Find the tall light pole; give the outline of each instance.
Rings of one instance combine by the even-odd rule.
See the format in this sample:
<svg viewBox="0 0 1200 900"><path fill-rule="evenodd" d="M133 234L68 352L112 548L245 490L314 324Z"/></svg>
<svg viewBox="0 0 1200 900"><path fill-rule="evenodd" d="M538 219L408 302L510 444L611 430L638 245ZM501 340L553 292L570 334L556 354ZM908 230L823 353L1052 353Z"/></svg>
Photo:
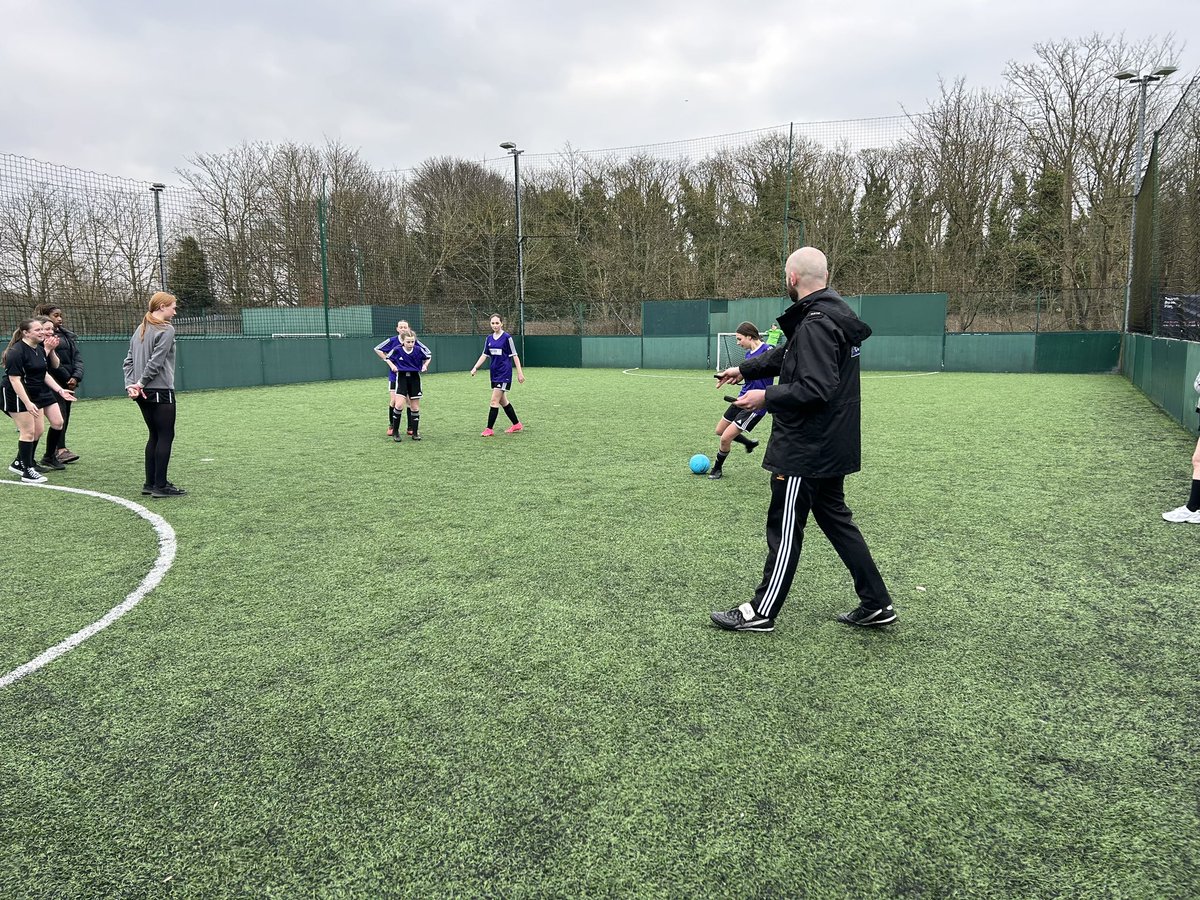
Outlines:
<svg viewBox="0 0 1200 900"><path fill-rule="evenodd" d="M158 265L160 277L160 289L165 292L167 288L164 255L164 246L160 198L162 192L165 188L165 184L156 182L151 185L150 189L154 198L154 205L158 246Z"/></svg>
<svg viewBox="0 0 1200 900"><path fill-rule="evenodd" d="M1140 192L1143 178L1143 165L1145 134L1145 111L1148 85L1162 80L1176 71L1177 67L1168 65L1159 67L1150 72L1137 72L1126 70L1115 73L1113 77L1125 83L1137 85L1139 89L1138 108L1138 125L1135 152L1135 165L1133 181L1133 196L1127 282L1119 367L1123 364L1125 337L1128 333L1131 307L1132 281L1134 266L1135 242L1137 215L1137 198Z"/></svg>
<svg viewBox="0 0 1200 900"><path fill-rule="evenodd" d="M514 142L506 141L499 145L501 149L505 149L513 158L514 170L514 194L515 200L517 273L518 311L520 350L520 357L525 358L524 339L525 332L524 318L523 240L519 162L519 157L524 151L518 148Z"/></svg>

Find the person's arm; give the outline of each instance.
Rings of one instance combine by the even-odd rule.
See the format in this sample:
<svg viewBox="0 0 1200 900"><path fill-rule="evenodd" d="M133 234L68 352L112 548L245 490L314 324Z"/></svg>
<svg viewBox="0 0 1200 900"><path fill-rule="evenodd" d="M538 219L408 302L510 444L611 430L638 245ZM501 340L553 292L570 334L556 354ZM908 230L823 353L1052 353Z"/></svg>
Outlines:
<svg viewBox="0 0 1200 900"><path fill-rule="evenodd" d="M482 353L479 358L470 371L471 376L475 375L477 370L487 359L487 353Z"/></svg>
<svg viewBox="0 0 1200 900"><path fill-rule="evenodd" d="M372 348L376 355L391 366L385 349L391 339L389 338ZM395 371L394 366L391 370Z"/></svg>
<svg viewBox="0 0 1200 900"><path fill-rule="evenodd" d="M45 382L51 389L55 393L71 402L77 399L71 390L59 385L55 379L51 375L47 374L44 378Z"/></svg>
<svg viewBox="0 0 1200 900"><path fill-rule="evenodd" d="M421 349L425 356L425 360L420 371L423 373L427 371L432 359L432 353L429 347L418 341L417 346Z"/></svg>
<svg viewBox="0 0 1200 900"><path fill-rule="evenodd" d="M83 381L84 369L82 361L82 356L79 349L77 340L72 336L69 340L71 351L70 365L68 371L69 376L68 381L68 387L73 388ZM74 384L70 384L73 380Z"/></svg>
<svg viewBox="0 0 1200 900"><path fill-rule="evenodd" d="M525 379L519 356L515 353L510 357L517 373L517 378L519 383L524 383Z"/></svg>
<svg viewBox="0 0 1200 900"><path fill-rule="evenodd" d="M806 320L796 331L789 341L795 343L791 352L799 357L797 376L787 384L777 384L765 389L765 407L768 412L816 410L825 405L836 390L840 381L837 326L827 317Z"/></svg>
<svg viewBox="0 0 1200 900"><path fill-rule="evenodd" d="M746 380L751 381L774 377L780 374L785 352L783 348L775 347L766 352L745 360L737 368Z"/></svg>
<svg viewBox="0 0 1200 900"><path fill-rule="evenodd" d="M31 410L35 408L25 389L21 376L9 374L8 377L14 392L26 407Z"/></svg>

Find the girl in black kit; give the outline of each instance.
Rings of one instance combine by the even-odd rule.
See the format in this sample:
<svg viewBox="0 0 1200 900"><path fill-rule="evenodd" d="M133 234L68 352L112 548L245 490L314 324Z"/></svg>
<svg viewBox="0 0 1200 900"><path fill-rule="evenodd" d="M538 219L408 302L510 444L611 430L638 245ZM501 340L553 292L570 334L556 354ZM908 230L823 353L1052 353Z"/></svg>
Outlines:
<svg viewBox="0 0 1200 900"><path fill-rule="evenodd" d="M48 360L42 345L48 333L53 334L53 326L46 317L37 317L21 322L8 346L0 356L5 376L0 387L0 408L13 419L19 433L17 457L9 467L10 471L21 476L22 482L41 483L47 480L34 465L36 446L43 432L45 420L49 419L51 427L50 444L58 437L60 444L63 424L57 396L73 401L75 397L72 392L61 387L47 372L52 360L57 366L57 359ZM65 468L48 449L43 464L56 469Z"/></svg>
<svg viewBox="0 0 1200 900"><path fill-rule="evenodd" d="M149 435L144 454L145 476L142 493L155 498L182 496L187 492L166 479L175 432L176 410L174 384L175 354L175 331L171 323L176 313L176 296L160 291L152 295L146 315L131 337L129 351L123 365L127 393L137 404L148 429Z"/></svg>

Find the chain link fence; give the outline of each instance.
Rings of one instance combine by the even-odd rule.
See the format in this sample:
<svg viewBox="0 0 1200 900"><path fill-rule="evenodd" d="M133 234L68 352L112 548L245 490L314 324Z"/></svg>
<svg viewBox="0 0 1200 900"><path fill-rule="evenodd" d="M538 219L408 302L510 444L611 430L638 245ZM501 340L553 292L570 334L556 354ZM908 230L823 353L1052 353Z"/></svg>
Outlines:
<svg viewBox="0 0 1200 900"><path fill-rule="evenodd" d="M1135 227L1129 299L1129 328L1130 332L1200 342L1200 86L1200 79L1193 79L1165 123L1154 135L1148 166L1136 200Z"/></svg>

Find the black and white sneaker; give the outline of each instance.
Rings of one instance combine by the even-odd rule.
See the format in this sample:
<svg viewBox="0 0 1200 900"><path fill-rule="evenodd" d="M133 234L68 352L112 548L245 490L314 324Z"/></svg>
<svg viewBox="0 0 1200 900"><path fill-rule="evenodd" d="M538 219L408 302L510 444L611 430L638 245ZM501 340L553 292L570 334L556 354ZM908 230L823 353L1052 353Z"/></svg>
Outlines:
<svg viewBox="0 0 1200 900"><path fill-rule="evenodd" d="M754 607L748 602L726 612L715 611L710 614L711 621L723 630L738 631L772 632L774 627L774 620L759 615L753 608Z"/></svg>
<svg viewBox="0 0 1200 900"><path fill-rule="evenodd" d="M411 433L411 441L418 441L423 440L419 433Z"/></svg>
<svg viewBox="0 0 1200 900"><path fill-rule="evenodd" d="M14 460L8 467L8 471L17 475L23 475L25 470L24 467L19 460Z"/></svg>
<svg viewBox="0 0 1200 900"><path fill-rule="evenodd" d="M30 467L23 470L21 474L21 481L24 483L38 484L47 482L49 480L34 468Z"/></svg>
<svg viewBox="0 0 1200 900"><path fill-rule="evenodd" d="M888 625L898 621L898 616L891 604L881 609L870 609L860 606L850 612L837 615L837 621L847 624L864 627L872 627Z"/></svg>

